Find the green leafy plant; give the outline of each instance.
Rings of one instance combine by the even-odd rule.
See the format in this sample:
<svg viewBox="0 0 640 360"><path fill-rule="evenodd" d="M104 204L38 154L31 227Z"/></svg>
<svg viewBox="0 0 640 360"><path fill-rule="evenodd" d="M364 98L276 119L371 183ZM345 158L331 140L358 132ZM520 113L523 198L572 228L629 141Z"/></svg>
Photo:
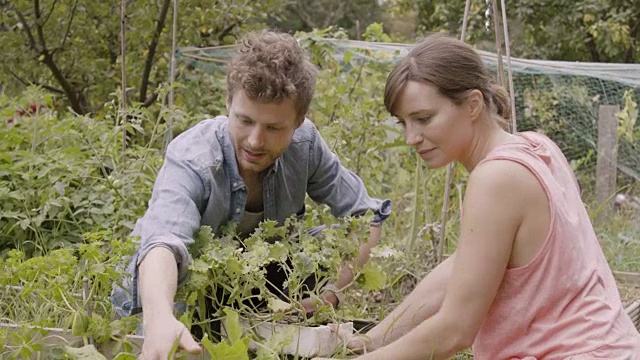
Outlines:
<svg viewBox="0 0 640 360"><path fill-rule="evenodd" d="M219 311L232 306L244 319L301 321L302 325L326 321L333 313L329 311L319 311L310 319L296 316L304 310L300 304L301 296L306 295L319 300L317 291L324 283L337 275L337 270L345 259L355 258L360 244L349 240L348 232L358 234L363 240L370 217L341 219L341 227L329 227L319 236L311 236L308 232L310 226L337 221L314 209L301 220L290 218L281 226L272 221L266 221L250 236L243 241L238 238L233 227L228 228L219 236L212 233L210 228L204 227L196 234L195 241L190 250L194 257L188 282L180 291L179 297L203 317L206 313L204 306L207 297ZM281 268L287 279L281 288L269 290L269 284L266 278L266 266L275 264ZM385 280L378 269L370 266L363 269L364 282L371 288L380 288ZM307 278L314 275L321 280L317 288L306 294L302 291L302 285ZM207 327L206 321L197 325ZM326 305L320 309L330 310ZM218 317L225 316L219 312Z"/></svg>

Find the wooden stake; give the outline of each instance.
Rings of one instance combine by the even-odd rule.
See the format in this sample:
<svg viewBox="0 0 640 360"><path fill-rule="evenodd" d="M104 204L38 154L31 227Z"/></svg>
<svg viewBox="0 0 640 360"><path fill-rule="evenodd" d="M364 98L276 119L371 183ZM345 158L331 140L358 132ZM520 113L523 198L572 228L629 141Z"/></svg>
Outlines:
<svg viewBox="0 0 640 360"><path fill-rule="evenodd" d="M447 209L448 210L451 183L453 164L448 164L446 171L446 175L445 184L441 214L441 222L438 247L436 250L438 264L443 261L444 246L446 235ZM470 0L466 0L463 21L463 25L461 31L460 40L465 41L466 30L470 9Z"/></svg>
<svg viewBox="0 0 640 360"><path fill-rule="evenodd" d="M127 118L126 114L127 108L127 97L126 92L127 88L126 69L126 0L121 0L121 7L120 11L121 23L121 90L122 92L121 115L123 129L122 130L122 156L124 157L127 145L126 138L127 133L126 130Z"/></svg>
<svg viewBox="0 0 640 360"><path fill-rule="evenodd" d="M174 0L173 5L172 32L171 61L170 59L170 84L168 104L170 111L169 116L167 122L167 131L165 135L164 144L164 152L173 138L172 128L173 122L174 90L175 71L176 61L177 33L178 2L178 0Z"/></svg>
<svg viewBox="0 0 640 360"><path fill-rule="evenodd" d="M616 190L617 160L617 133L618 123L615 114L619 110L619 106L603 105L599 106L598 129L598 140L596 172L596 200L598 205L601 209L597 217L599 221L605 220L611 216L614 204L613 200Z"/></svg>

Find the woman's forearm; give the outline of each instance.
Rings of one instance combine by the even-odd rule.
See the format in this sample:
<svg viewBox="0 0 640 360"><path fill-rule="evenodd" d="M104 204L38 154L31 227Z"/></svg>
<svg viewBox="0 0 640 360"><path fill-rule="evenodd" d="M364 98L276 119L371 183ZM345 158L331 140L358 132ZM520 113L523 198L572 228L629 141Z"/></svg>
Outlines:
<svg viewBox="0 0 640 360"><path fill-rule="evenodd" d="M373 348L377 348L393 342L438 312L443 302L446 292L447 286L453 267L454 255L449 258L433 269L399 305L376 326L367 333Z"/></svg>

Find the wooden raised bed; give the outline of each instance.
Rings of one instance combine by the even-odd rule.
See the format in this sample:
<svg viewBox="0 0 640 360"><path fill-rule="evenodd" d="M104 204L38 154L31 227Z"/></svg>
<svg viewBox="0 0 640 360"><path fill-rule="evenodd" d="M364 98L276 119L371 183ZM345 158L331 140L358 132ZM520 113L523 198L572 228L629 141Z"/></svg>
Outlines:
<svg viewBox="0 0 640 360"><path fill-rule="evenodd" d="M636 301L631 304L631 305L627 307L626 311L630 316L635 325L636 329L640 332L640 301Z"/></svg>
<svg viewBox="0 0 640 360"><path fill-rule="evenodd" d="M15 332L20 333L25 330L34 330L29 333L31 342L41 344L42 348L41 352L46 355L57 348L63 348L67 346L78 348L84 346L84 342L82 337L72 335L70 331L66 331L59 328L48 328L32 326L23 326L14 324L0 323L0 330L8 330L9 335ZM123 342L130 344L133 348L132 354L139 355L142 347L143 337L133 335L129 335L121 340L112 340L106 343L98 345L97 348L107 359L112 359L121 351L121 347ZM12 349L9 345L5 345L5 352ZM199 359L202 357L193 357L192 359Z"/></svg>
<svg viewBox="0 0 640 360"><path fill-rule="evenodd" d="M276 334L283 333L288 333L292 338L292 342L283 348L282 353L287 355L300 356L305 358L322 357L326 357L330 356L342 348L342 340L328 325L312 326L304 326L265 322L252 326L245 320L241 320L241 324L245 331L254 333L260 338L267 340ZM353 334L354 327L352 322L339 324L338 333L341 335ZM256 351L261 347L252 340L249 345L250 349Z"/></svg>
<svg viewBox="0 0 640 360"><path fill-rule="evenodd" d="M617 271L613 271L613 274L617 281L623 282L634 286L640 287L640 273L629 272Z"/></svg>
<svg viewBox="0 0 640 360"><path fill-rule="evenodd" d="M250 330L262 337L267 339L274 333L286 331L286 327L291 326L295 327L293 343L284 349L285 354L309 357L318 356L329 356L340 344L340 340L327 326L309 327L264 323ZM14 332L20 333L23 329L32 330L29 334L31 343L37 343L42 345L42 351L44 355L57 348L63 348L67 346L78 348L84 345L83 338L73 335L68 331L58 328L45 328L30 326L23 326L5 323L0 323L0 330L5 330L10 334ZM113 339L96 347L109 360L123 350L123 343L129 344L132 349L131 353L137 356L140 352L144 338L136 335L128 335L121 339ZM640 273L613 271L614 276L619 283L631 286L640 290ZM634 296L625 310L630 317L636 328L640 333L640 298ZM203 359L210 359L208 355L203 354L199 355L192 355L186 354L186 359L190 360ZM355 324L351 323L341 324L341 332L352 332ZM4 351L10 351L11 347L5 345ZM251 348L256 349L257 345L252 342ZM20 290L13 288L9 289L5 288L5 291ZM245 330L249 330L248 324L244 323Z"/></svg>
<svg viewBox="0 0 640 360"><path fill-rule="evenodd" d="M629 315L635 326L640 333L640 273L614 271L614 276L618 282L620 286L629 286L634 289L631 293L633 297L631 297L631 301L628 301L629 305L627 306L626 311Z"/></svg>
<svg viewBox="0 0 640 360"><path fill-rule="evenodd" d="M260 337L266 339L277 333L288 332L293 336L293 341L282 350L284 354L304 357L327 356L331 355L342 346L341 338L326 325L310 327L294 325L263 323L256 326L251 326L245 321L240 322L245 330L254 333ZM31 326L23 326L5 323L0 323L0 330L8 330L9 334L26 330L34 330L29 333L29 341L43 345L41 352L47 359L47 354L58 349L62 349L66 346L77 348L84 347L83 338L73 335L68 331L58 328L47 328ZM133 349L131 353L136 356L140 355L144 337L135 335L128 335L121 339L114 339L95 347L96 349L108 359L114 358L119 352L123 351L122 347L123 343L129 344ZM353 333L353 323L345 323L340 325L339 331L341 334ZM197 355L186 354L186 359L190 360L203 359L211 359L205 353ZM260 346L251 340L249 348L255 351ZM11 347L6 346L5 351L11 351Z"/></svg>

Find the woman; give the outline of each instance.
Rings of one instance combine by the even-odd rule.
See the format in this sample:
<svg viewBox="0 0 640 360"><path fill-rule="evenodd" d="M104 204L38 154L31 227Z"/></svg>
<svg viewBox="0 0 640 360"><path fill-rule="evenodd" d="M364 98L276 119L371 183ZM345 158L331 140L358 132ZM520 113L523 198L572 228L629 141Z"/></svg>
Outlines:
<svg viewBox="0 0 640 360"><path fill-rule="evenodd" d="M414 48L396 67L388 77L385 92L385 106L403 127L406 140L431 168L442 167L454 161L461 163L470 173L464 200L459 246L455 254L432 271L397 308L368 333L366 338L351 338L347 343L350 348L367 347L362 359L445 359L472 345L475 359L640 359L640 337L623 308L616 285L580 197L577 182L567 161L556 145L545 136L532 132L510 134L501 127L510 116L505 90L491 83L490 77L478 54L467 44L443 35L432 35Z"/></svg>

